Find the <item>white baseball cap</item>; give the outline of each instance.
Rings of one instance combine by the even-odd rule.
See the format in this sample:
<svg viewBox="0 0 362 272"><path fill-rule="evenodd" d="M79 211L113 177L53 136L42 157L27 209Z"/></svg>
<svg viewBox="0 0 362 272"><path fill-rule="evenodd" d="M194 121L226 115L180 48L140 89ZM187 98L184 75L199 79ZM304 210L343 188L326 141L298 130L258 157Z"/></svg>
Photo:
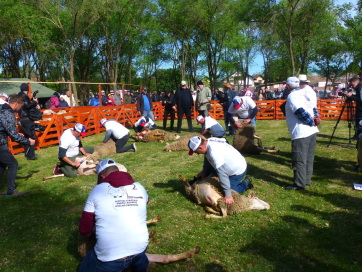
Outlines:
<svg viewBox="0 0 362 272"><path fill-rule="evenodd" d="M106 121L107 123L107 119L106 118L102 118L100 121L100 127L102 127L103 126Z"/></svg>
<svg viewBox="0 0 362 272"><path fill-rule="evenodd" d="M82 137L83 136L86 136L86 128L83 124L77 123L74 128L74 129L80 133Z"/></svg>
<svg viewBox="0 0 362 272"><path fill-rule="evenodd" d="M198 123L199 125L200 123L200 122L204 117L201 115L199 115L196 119Z"/></svg>
<svg viewBox="0 0 362 272"><path fill-rule="evenodd" d="M110 159L103 159L96 167L97 175L99 175L102 171L111 166L117 166L116 162L114 160Z"/></svg>
<svg viewBox="0 0 362 272"><path fill-rule="evenodd" d="M189 151L189 155L193 155L194 151L200 146L201 142L201 138L199 136L195 136L191 138L188 143L188 146L190 150Z"/></svg>
<svg viewBox="0 0 362 272"><path fill-rule="evenodd" d="M187 82L185 81L181 81L181 85L187 85Z"/></svg>

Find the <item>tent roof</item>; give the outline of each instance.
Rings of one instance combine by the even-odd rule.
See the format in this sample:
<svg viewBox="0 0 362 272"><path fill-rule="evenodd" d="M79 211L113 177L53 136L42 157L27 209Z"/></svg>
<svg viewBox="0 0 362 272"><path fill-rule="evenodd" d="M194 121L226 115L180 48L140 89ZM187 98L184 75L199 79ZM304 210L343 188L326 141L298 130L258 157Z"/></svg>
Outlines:
<svg viewBox="0 0 362 272"><path fill-rule="evenodd" d="M31 83L32 89L33 92L39 89L39 93L37 95L37 97L41 98L46 97L51 97L55 91L51 89L33 81L26 78L0 78L0 93L5 93L9 95L14 94L18 94L20 91L20 85L23 83Z"/></svg>

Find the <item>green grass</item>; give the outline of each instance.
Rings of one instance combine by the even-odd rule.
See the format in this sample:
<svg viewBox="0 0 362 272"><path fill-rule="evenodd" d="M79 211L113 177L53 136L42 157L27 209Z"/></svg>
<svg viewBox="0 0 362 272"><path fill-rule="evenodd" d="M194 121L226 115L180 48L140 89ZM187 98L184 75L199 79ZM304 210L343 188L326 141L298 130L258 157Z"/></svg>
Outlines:
<svg viewBox="0 0 362 272"><path fill-rule="evenodd" d="M124 164L135 179L144 185L151 199L148 208L148 217L161 216L163 221L148 228L157 232L156 237L150 240L148 253L172 254L188 250L197 245L201 246L201 252L193 258L168 265L157 265L153 271L264 271L361 271L362 261L362 219L361 215L362 192L353 190L351 185L355 182L362 183L360 174L354 171L356 152L353 145L349 148L341 147L348 144L348 128L346 122L340 121L330 148L326 147L336 121L322 121L315 156L315 168L312 186L305 191L285 191L283 187L291 183L292 175L290 153L291 144L285 121L257 121L257 131L266 147L275 146L281 151L275 155L264 154L247 157L248 174L252 176L257 196L271 205L271 210L263 212L247 212L231 216L225 219L204 219L204 210L186 198L182 182L178 178L179 173L190 179L201 170L203 156L188 156L187 152L162 152L164 143L137 143L138 153L115 154L111 157ZM18 190L27 192L28 196L16 198L0 197L0 271L76 271L80 261L77 251L77 226L86 198L96 182L96 177L60 178L43 182L42 177L51 175L53 166L57 160L57 146L37 150L38 161L26 161L23 154L15 155L19 162L19 169L17 178ZM98 144L105 133L85 138L83 142L87 145ZM6 191L4 175L0 182L0 191Z"/></svg>

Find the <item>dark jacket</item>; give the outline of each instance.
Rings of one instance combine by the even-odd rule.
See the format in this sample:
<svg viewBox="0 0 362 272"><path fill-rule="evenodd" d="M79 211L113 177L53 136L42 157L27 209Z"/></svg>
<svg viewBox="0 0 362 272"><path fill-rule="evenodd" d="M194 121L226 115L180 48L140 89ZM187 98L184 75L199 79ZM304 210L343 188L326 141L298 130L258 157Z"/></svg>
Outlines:
<svg viewBox="0 0 362 272"><path fill-rule="evenodd" d="M23 98L24 102L24 105L22 109L20 110L19 115L22 118L29 118L30 112L31 110L37 106L37 102L36 101L32 101L31 103L30 99L26 93L21 91L18 95Z"/></svg>
<svg viewBox="0 0 362 272"><path fill-rule="evenodd" d="M137 111L141 112L141 114L143 114L144 108L144 102L143 95L142 93L138 95L137 98L136 107L137 105ZM147 91L146 95L149 101L151 109L152 111L153 106L151 98L149 93Z"/></svg>
<svg viewBox="0 0 362 272"><path fill-rule="evenodd" d="M219 93L218 96L219 102L222 103L223 108L224 112L227 111L228 111L229 107L233 100L236 95L236 91L235 93L231 88L228 89L222 93Z"/></svg>
<svg viewBox="0 0 362 272"><path fill-rule="evenodd" d="M355 89L356 93L356 95L353 95L349 98L347 98L356 102L356 113L355 115L357 120L362 120L362 102L361 97L362 87L362 83L359 83Z"/></svg>
<svg viewBox="0 0 362 272"><path fill-rule="evenodd" d="M174 107L173 109L174 103L174 99L172 93L170 97L169 96L165 94L162 98L162 105L166 108L163 108L167 111L174 111Z"/></svg>
<svg viewBox="0 0 362 272"><path fill-rule="evenodd" d="M0 112L0 145L7 144L8 142L8 136L10 136L12 140L21 144L28 145L30 144L28 139L22 136L17 132L16 127L16 119L14 113L14 112L11 107L7 104L3 104L1 107Z"/></svg>
<svg viewBox="0 0 362 272"><path fill-rule="evenodd" d="M180 107L192 108L194 103L190 89L186 88L187 89L183 89L181 88L177 90L174 96L174 104Z"/></svg>

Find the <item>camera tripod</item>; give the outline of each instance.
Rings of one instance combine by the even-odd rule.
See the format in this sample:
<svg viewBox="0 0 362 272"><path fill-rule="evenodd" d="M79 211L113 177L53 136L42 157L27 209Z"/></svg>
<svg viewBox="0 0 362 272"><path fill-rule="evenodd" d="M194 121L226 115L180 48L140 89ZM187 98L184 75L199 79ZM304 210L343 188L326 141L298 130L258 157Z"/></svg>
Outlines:
<svg viewBox="0 0 362 272"><path fill-rule="evenodd" d="M334 134L340 121L345 109L347 108L347 117L349 133L349 144L353 143L352 142L351 129L352 131L352 123L355 118L355 109L351 100L347 98L344 103L341 110L332 134L331 136L328 144L327 147L329 147L331 143L334 136ZM354 131L356 131L355 128L356 127L353 127Z"/></svg>

